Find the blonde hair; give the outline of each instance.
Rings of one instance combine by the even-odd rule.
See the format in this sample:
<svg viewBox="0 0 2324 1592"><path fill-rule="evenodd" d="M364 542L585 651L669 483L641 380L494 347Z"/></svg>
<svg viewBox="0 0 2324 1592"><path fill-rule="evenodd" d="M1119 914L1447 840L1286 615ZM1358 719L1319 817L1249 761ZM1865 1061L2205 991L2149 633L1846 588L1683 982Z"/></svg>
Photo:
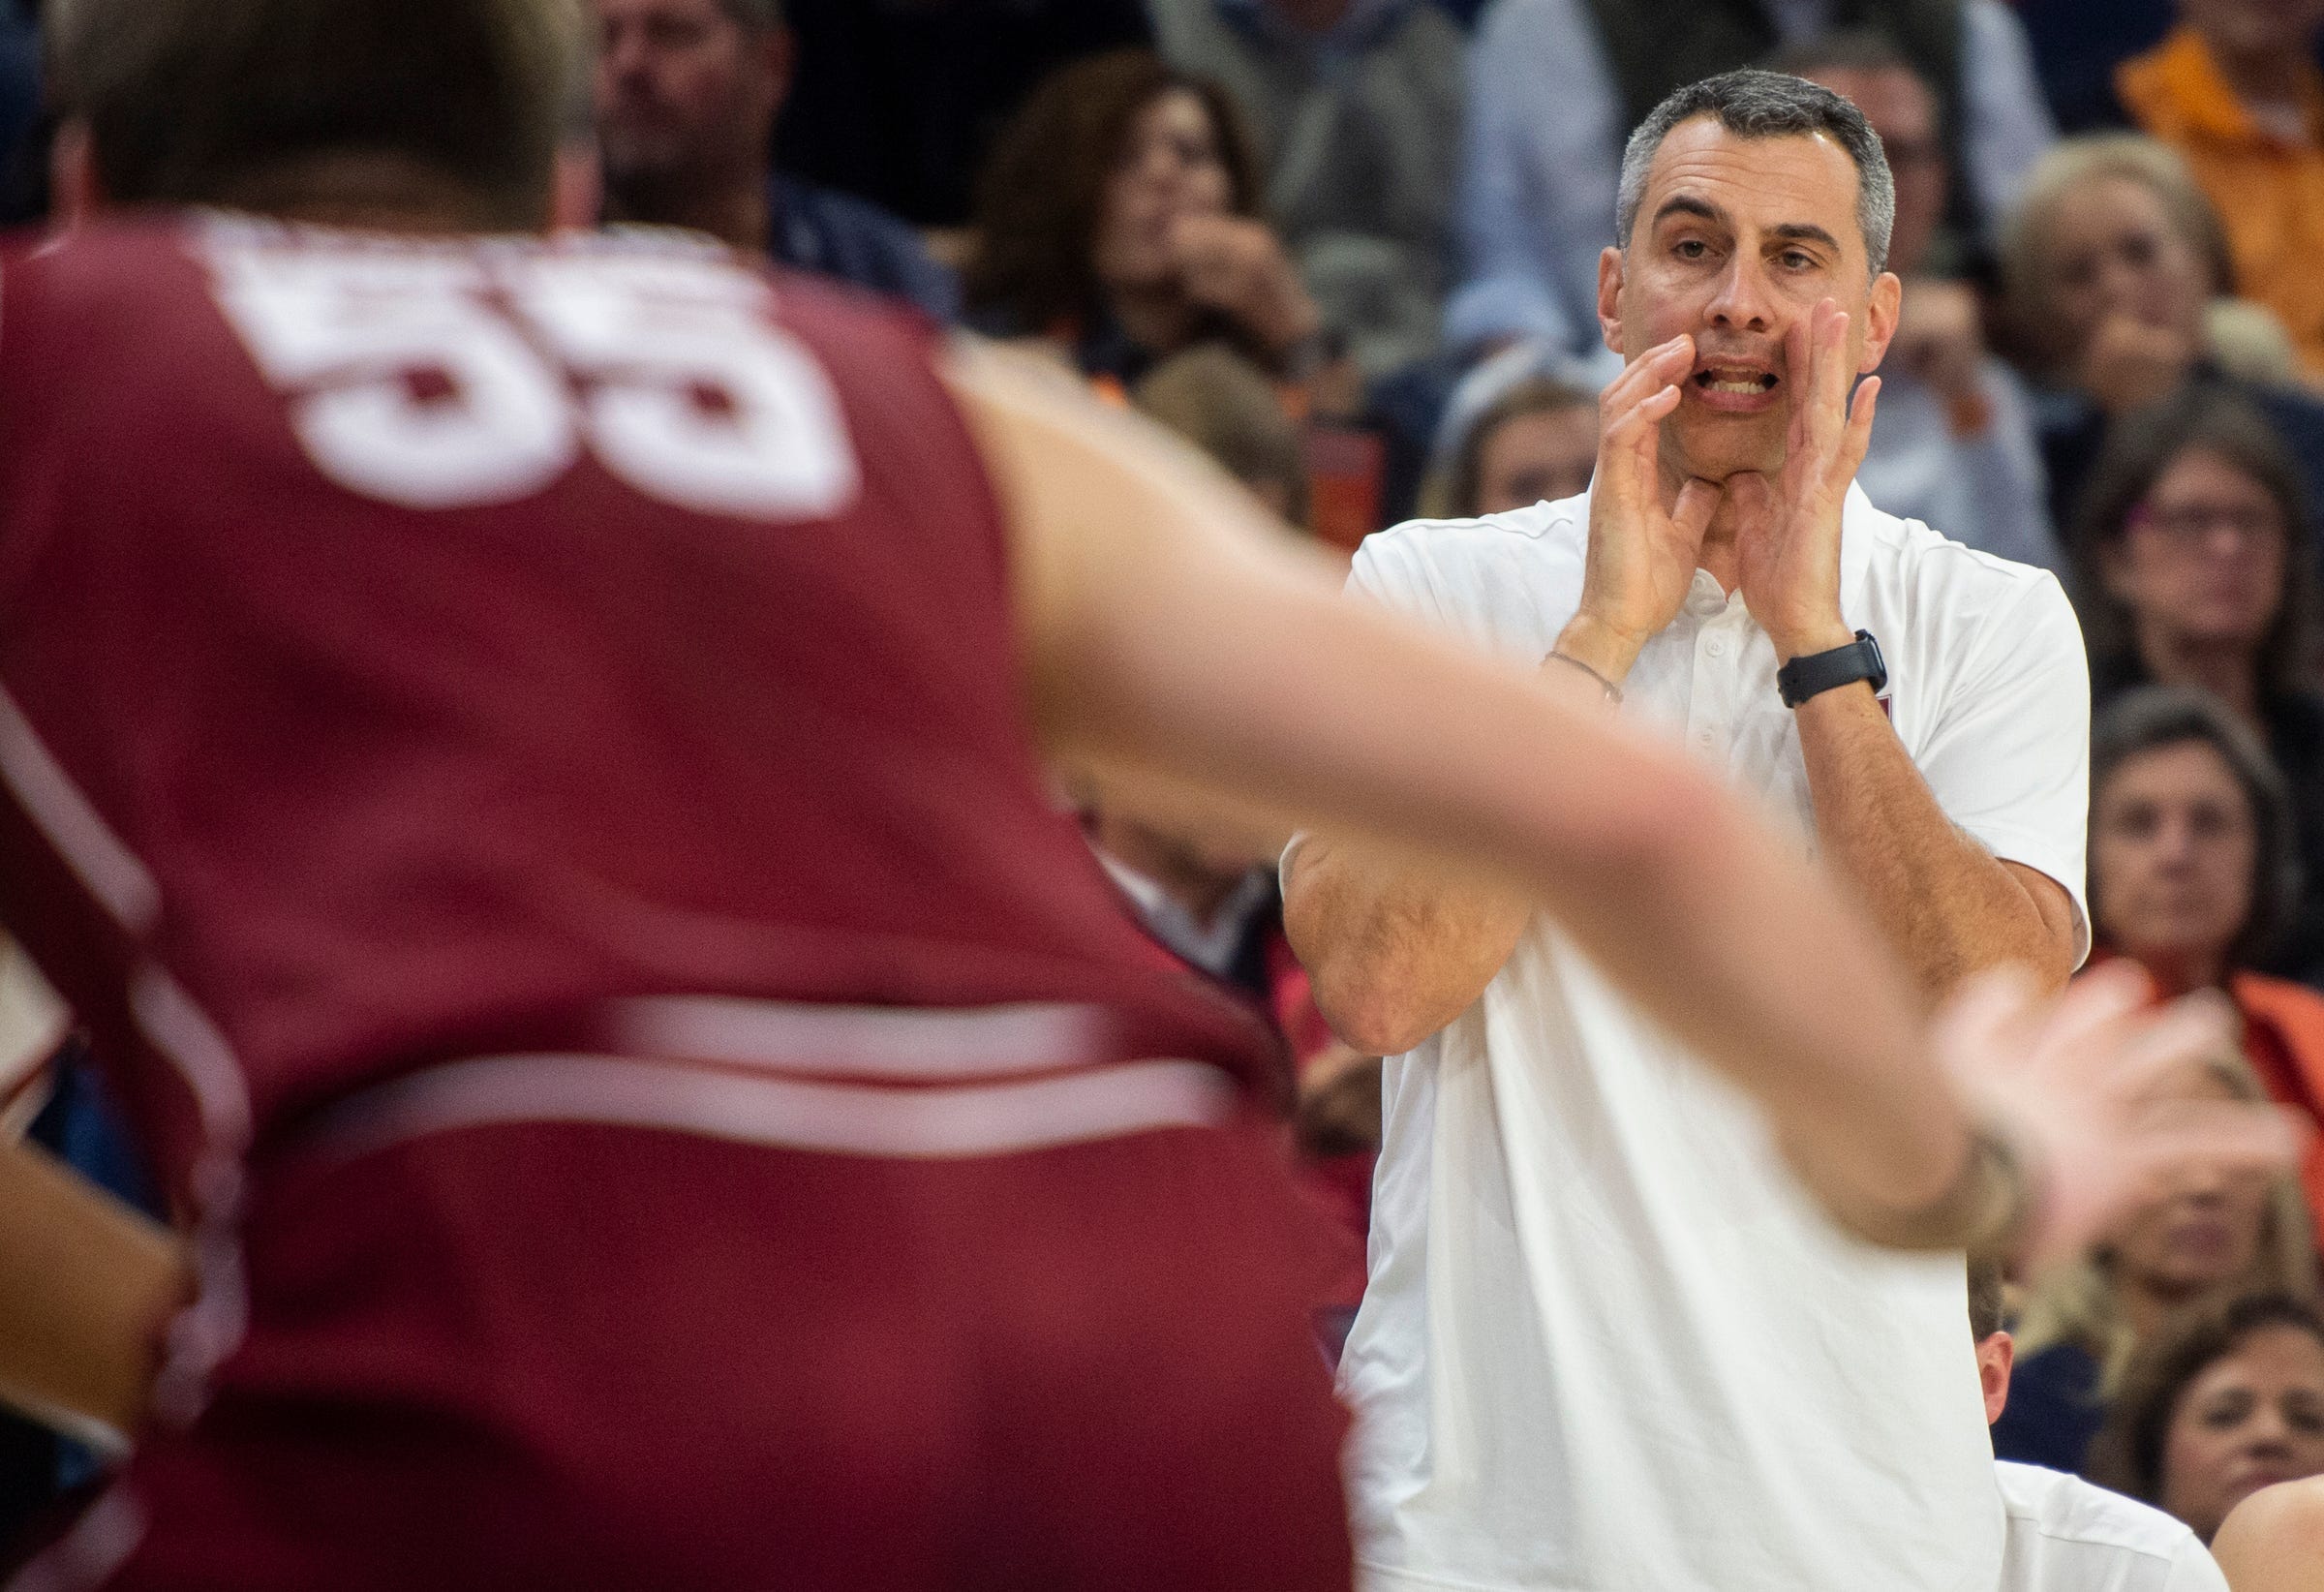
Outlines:
<svg viewBox="0 0 2324 1592"><path fill-rule="evenodd" d="M2027 1299L2013 1336L2020 1359L2060 1343L2070 1344L2090 1352L2099 1362L2098 1397L2113 1398L2140 1344L2123 1306L2105 1245L2095 1245L2071 1266L2058 1269L2040 1281ZM2311 1299L2317 1286L2313 1225L2297 1180L2287 1173L2272 1179L2253 1263L2244 1274L2221 1284L2215 1294L2285 1293ZM2204 1062L2211 1074L2238 1099L2263 1103L2269 1096L2242 1056L2219 1056Z"/></svg>
<svg viewBox="0 0 2324 1592"><path fill-rule="evenodd" d="M2167 220L2204 265L2210 298L2231 297L2235 291L2234 268L2226 234L2218 216L2182 158L2168 146L2138 134L2103 134L2063 139L2036 163L2002 230L1998 249L2006 314L2011 331L2043 363L2053 364L2063 355L2056 346L2057 321L2047 286L2051 234L2059 205L2070 194L2109 177L2126 180L2146 188L2158 199Z"/></svg>

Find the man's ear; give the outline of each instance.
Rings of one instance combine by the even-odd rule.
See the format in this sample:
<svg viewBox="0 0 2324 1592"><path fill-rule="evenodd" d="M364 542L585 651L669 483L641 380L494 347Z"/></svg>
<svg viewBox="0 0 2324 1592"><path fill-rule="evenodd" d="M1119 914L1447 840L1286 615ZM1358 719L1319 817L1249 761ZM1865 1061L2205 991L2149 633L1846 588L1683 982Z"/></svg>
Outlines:
<svg viewBox="0 0 2324 1592"><path fill-rule="evenodd" d="M50 149L49 165L51 226L58 230L73 230L85 223L107 203L95 166L92 141L87 123L73 119L59 126Z"/></svg>
<svg viewBox="0 0 2324 1592"><path fill-rule="evenodd" d="M1896 332L1900 321L1903 285L1895 273L1883 272L1874 281L1869 296L1864 345L1857 375L1869 374L1877 369Z"/></svg>
<svg viewBox="0 0 2324 1592"><path fill-rule="evenodd" d="M560 146L553 169L549 228L554 231L594 230L599 223L602 209L602 182L598 152L594 141L573 138Z"/></svg>
<svg viewBox="0 0 2324 1592"><path fill-rule="evenodd" d="M1980 1374L1982 1395L1988 1425L1999 1420L2006 1405L2014 1361L2014 1339L2006 1331L1994 1333L1977 1343L1975 1353Z"/></svg>
<svg viewBox="0 0 2324 1592"><path fill-rule="evenodd" d="M1603 250L1599 265L1598 313L1604 344L1613 353L1625 356L1620 313L1620 295L1624 283L1625 258L1620 248L1609 246Z"/></svg>

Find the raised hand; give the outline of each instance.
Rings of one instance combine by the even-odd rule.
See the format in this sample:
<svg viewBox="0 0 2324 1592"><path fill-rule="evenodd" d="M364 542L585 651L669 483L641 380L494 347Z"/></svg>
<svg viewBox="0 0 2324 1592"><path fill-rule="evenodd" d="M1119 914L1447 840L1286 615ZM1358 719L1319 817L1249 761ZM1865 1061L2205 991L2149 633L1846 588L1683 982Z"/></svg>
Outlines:
<svg viewBox="0 0 2324 1592"><path fill-rule="evenodd" d="M1785 465L1774 481L1753 472L1730 476L1725 486L1737 522L1738 584L1752 616L1774 641L1779 660L1845 645L1853 635L1841 617L1839 595L1841 525L1847 492L1868 449L1881 381L1870 377L1850 396L1855 367L1848 347L1849 316L1826 298L1787 333L1786 346L1790 408Z"/></svg>
<svg viewBox="0 0 2324 1592"><path fill-rule="evenodd" d="M2034 1270L2073 1259L2190 1164L2208 1163L2232 1172L2281 1172L2294 1164L2304 1136L2293 1117L2275 1106L2212 1098L2185 1098L2158 1088L2175 1072L2233 1047L2232 1009L2217 995L2195 995L2157 1009L2143 972L2118 963L2081 976L2055 1004L2035 999L2031 982L2009 971L1982 975L1949 1002L1937 1021L1939 1060L1981 1119L2012 1148L2034 1180L2035 1204L2015 1259Z"/></svg>
<svg viewBox="0 0 2324 1592"><path fill-rule="evenodd" d="M1663 504L1659 460L1660 424L1681 402L1680 383L1693 367L1694 340L1683 334L1637 356L1601 395L1601 442L1592 481L1588 546L1580 608L1554 649L1583 661L1611 682L1621 680L1647 640L1671 622L1690 590L1704 535L1720 497L1718 485L1702 480L1686 481L1669 508Z"/></svg>
<svg viewBox="0 0 2324 1592"><path fill-rule="evenodd" d="M1186 297L1238 321L1270 349L1286 350L1313 334L1322 324L1321 315L1275 232L1263 222L1234 215L1192 215L1179 218L1172 231L1171 241Z"/></svg>

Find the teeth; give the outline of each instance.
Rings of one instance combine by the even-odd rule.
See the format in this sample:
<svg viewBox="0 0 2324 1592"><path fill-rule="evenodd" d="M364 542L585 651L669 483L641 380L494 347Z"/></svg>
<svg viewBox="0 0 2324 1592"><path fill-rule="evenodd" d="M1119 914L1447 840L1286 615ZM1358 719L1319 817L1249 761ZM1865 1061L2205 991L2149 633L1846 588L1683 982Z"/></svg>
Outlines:
<svg viewBox="0 0 2324 1592"><path fill-rule="evenodd" d="M1757 378L1739 381L1706 378L1703 384L1708 390L1742 395L1757 395L1764 390L1762 382Z"/></svg>

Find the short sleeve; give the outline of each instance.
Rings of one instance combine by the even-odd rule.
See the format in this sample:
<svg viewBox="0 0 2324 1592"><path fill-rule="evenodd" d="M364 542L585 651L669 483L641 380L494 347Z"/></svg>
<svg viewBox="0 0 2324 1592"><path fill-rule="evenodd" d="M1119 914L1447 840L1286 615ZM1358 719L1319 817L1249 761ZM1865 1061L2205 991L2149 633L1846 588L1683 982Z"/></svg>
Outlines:
<svg viewBox="0 0 2324 1592"><path fill-rule="evenodd" d="M2055 578L2044 572L1985 615L1915 760L1946 816L1999 857L2037 871L2064 886L2074 904L2074 964L2086 958L2091 940L2085 879L2088 798L2090 694L2085 647L2073 611Z"/></svg>
<svg viewBox="0 0 2324 1592"><path fill-rule="evenodd" d="M2208 1549L2190 1530L2183 1537L2171 1560L2161 1592L2230 1592L2229 1582Z"/></svg>

